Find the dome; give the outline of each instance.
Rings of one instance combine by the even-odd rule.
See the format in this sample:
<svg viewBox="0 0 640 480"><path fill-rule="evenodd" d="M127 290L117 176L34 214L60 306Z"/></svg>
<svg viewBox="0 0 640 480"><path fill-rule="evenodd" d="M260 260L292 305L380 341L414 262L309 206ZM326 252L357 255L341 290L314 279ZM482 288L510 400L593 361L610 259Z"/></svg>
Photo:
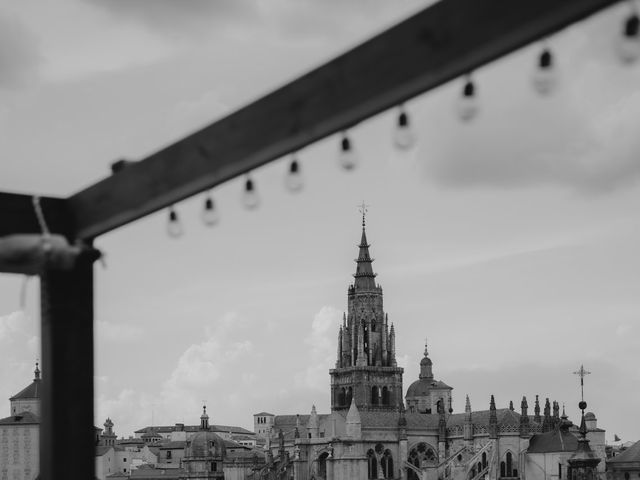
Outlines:
<svg viewBox="0 0 640 480"><path fill-rule="evenodd" d="M210 431L204 430L197 433L191 438L186 456L191 457L204 457L222 459L224 458L226 451L224 441L221 437Z"/></svg>
<svg viewBox="0 0 640 480"><path fill-rule="evenodd" d="M584 418L588 421L591 420L596 420L596 417L594 413L593 412L589 412L587 413L586 413Z"/></svg>
<svg viewBox="0 0 640 480"><path fill-rule="evenodd" d="M433 365L433 364L430 358L426 356L421 360L420 365L423 366L429 365L429 366Z"/></svg>
<svg viewBox="0 0 640 480"><path fill-rule="evenodd" d="M409 387L408 386L406 397L427 396L431 390L453 389L447 385L443 382L431 379L426 378L422 378L412 383Z"/></svg>

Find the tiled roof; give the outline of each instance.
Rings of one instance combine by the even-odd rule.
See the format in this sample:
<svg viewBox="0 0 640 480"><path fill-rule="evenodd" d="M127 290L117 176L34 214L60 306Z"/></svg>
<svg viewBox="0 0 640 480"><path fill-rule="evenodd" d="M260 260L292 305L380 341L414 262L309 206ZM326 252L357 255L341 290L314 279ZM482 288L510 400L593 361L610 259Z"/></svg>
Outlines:
<svg viewBox="0 0 640 480"><path fill-rule="evenodd" d="M10 398L10 401L21 399L36 399L40 398L41 392L41 379L34 379L32 383L26 387L14 396Z"/></svg>
<svg viewBox="0 0 640 480"><path fill-rule="evenodd" d="M608 463L617 463L636 462L640 462L640 440L625 450L611 459L606 462Z"/></svg>
<svg viewBox="0 0 640 480"><path fill-rule="evenodd" d="M502 409L496 409L496 414L498 425L519 425L521 414L508 408L504 408ZM472 411L472 423L475 425L489 426L490 410L484 410L480 411ZM466 413L456 413L447 418L447 426L450 427L456 425L464 425ZM529 416L530 425L536 424L533 416Z"/></svg>
<svg viewBox="0 0 640 480"><path fill-rule="evenodd" d="M40 424L39 417L30 412L21 412L19 414L4 418L0 420L0 425L35 425Z"/></svg>
<svg viewBox="0 0 640 480"><path fill-rule="evenodd" d="M210 430L214 432L222 432L229 433L227 432L251 435L255 435L254 432L238 426L220 425L211 425ZM150 432L154 432L158 434L165 434L177 431L175 424L168 426L148 426L135 431L136 434L145 434ZM184 427L184 431L191 432L196 432L200 430L200 425L189 425Z"/></svg>
<svg viewBox="0 0 640 480"><path fill-rule="evenodd" d="M569 432L568 429L558 428L545 433L533 435L530 440L527 453L538 453L561 452L572 452L576 451L578 444L578 440L575 435Z"/></svg>

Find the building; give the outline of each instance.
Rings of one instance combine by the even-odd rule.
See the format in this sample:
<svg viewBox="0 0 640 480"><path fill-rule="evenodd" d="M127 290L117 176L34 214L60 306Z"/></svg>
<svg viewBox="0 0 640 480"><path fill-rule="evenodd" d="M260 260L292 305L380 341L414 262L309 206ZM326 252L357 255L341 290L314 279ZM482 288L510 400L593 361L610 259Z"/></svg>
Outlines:
<svg viewBox="0 0 640 480"><path fill-rule="evenodd" d="M18 393L10 398L10 416L0 419L0 480L11 480L15 479L26 480L36 479L39 471L39 436L40 414L41 373L37 362L33 381Z"/></svg>
<svg viewBox="0 0 640 480"><path fill-rule="evenodd" d="M607 480L636 480L640 479L640 440L627 448L617 455L607 460L606 464Z"/></svg>
<svg viewBox="0 0 640 480"><path fill-rule="evenodd" d="M451 394L453 388L434 376L434 366L426 346L418 380L412 382L403 399L403 369L397 366L395 342L396 330L383 306L383 289L375 280L363 216L362 231L353 283L347 288L347 310L338 331L336 366L329 371L331 412L319 415L314 405L308 415L277 415L264 412L253 415L256 436L265 438L266 464L255 476L265 479L325 480L380 479L427 480L467 480L494 479L561 480L568 472L576 453L582 445L576 436L578 430L560 411L559 403L546 399L542 415L539 397L536 397L532 416L526 397L522 397L518 413L511 401L506 408L498 408L493 395L488 401L488 409L474 411L467 395L464 413L454 413ZM604 430L596 429L595 416L587 414L589 421L584 423L585 438L589 435L596 451L604 457Z"/></svg>

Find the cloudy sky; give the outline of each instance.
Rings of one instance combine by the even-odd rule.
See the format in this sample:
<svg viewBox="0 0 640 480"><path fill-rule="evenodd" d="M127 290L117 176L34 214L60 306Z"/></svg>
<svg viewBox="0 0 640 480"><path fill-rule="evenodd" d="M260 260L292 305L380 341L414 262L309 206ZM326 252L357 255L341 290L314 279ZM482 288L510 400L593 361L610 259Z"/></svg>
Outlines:
<svg viewBox="0 0 640 480"><path fill-rule="evenodd" d="M454 82L407 103L420 144L409 154L394 151L389 140L396 111L367 120L351 132L361 163L354 172L341 171L336 158L338 139L332 137L299 152L306 188L296 195L283 189L287 158L252 173L263 203L255 212L242 209L240 179L212 191L222 219L215 228L206 228L199 219L203 198L198 196L176 206L187 232L177 240L165 235L167 212L161 212L96 240L106 255L107 268L96 266L96 424L111 416L119 436L153 423L197 422L205 400L214 422L252 427L253 412L308 413L314 403L320 412L329 412L329 369L335 361L338 322L344 308L360 235L359 202L369 203L368 234L389 317L396 325L398 351L407 387L417 376L426 336L437 377L454 387L454 409L461 411L468 393L474 409L486 409L493 393L500 408L536 394L563 402L575 422L580 383L572 373L582 364L593 373L586 379L586 399L611 441L615 432L627 441L640 438L640 274L638 205L640 200L640 66L621 66L613 45L629 6L620 5L548 39L560 67L559 90L542 99L531 89L531 76L540 45L533 45L475 73L482 109L473 123L460 123L452 108L462 84ZM151 12L146 1L69 0L56 4L7 3L0 8L0 189L8 191L66 196L106 176L113 160L140 158L273 89L425 6L425 0L368 1L366 18L359 1L229 0L156 1ZM0 275L0 403L29 383L39 350L38 281L26 282L26 305L21 306L22 277Z"/></svg>

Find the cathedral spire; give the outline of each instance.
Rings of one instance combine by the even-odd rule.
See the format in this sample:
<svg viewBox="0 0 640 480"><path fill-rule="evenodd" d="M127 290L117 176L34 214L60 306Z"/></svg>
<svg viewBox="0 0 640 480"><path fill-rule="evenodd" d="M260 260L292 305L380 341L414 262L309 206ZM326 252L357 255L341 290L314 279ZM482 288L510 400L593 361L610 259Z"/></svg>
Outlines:
<svg viewBox="0 0 640 480"><path fill-rule="evenodd" d="M376 275L373 271L372 264L372 260L369 253L369 249L370 245L367 241L365 225L365 216L367 211L367 207L364 203L360 206L360 210L362 213L362 231L361 240L359 246L359 254L356 260L357 265L354 284L355 290L375 290L376 287L375 280Z"/></svg>
<svg viewBox="0 0 640 480"><path fill-rule="evenodd" d="M37 361L35 365L34 376L34 381L36 381L40 380L41 371L40 371L38 362Z"/></svg>

